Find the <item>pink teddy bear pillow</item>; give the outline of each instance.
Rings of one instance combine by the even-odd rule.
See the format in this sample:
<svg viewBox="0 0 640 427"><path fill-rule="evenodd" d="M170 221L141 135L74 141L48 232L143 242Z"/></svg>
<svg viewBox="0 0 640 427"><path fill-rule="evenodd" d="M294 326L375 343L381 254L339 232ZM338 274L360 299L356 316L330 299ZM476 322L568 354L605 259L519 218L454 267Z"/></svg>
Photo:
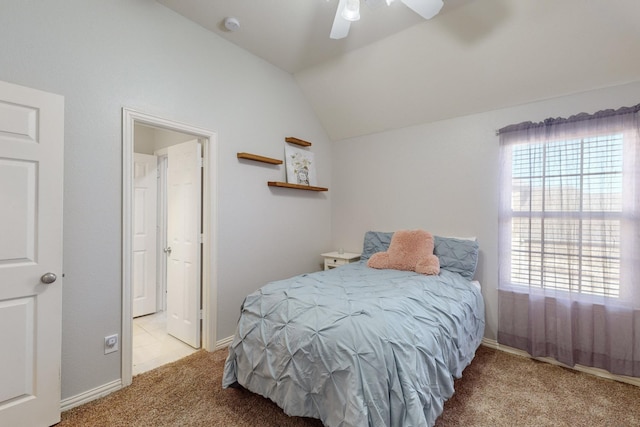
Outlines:
<svg viewBox="0 0 640 427"><path fill-rule="evenodd" d="M367 266L378 269L391 269L411 271L427 275L435 275L439 274L440 268L439 259L433 254L434 250L434 239L432 235L426 231L422 230L398 230L393 235L387 252L379 252L372 255L368 261Z"/></svg>

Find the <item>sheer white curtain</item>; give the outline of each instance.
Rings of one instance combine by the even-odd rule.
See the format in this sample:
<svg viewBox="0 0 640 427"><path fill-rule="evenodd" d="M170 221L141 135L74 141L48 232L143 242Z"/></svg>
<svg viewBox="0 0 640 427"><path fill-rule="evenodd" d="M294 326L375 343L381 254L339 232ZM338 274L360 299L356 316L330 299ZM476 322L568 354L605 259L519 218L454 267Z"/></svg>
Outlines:
<svg viewBox="0 0 640 427"><path fill-rule="evenodd" d="M540 123L523 123L500 129L501 169L501 184L499 242L499 343L524 350L533 356L548 356L570 366L577 364L605 369L612 373L640 377L640 216L640 105L590 114L583 113L566 119L549 119Z"/></svg>

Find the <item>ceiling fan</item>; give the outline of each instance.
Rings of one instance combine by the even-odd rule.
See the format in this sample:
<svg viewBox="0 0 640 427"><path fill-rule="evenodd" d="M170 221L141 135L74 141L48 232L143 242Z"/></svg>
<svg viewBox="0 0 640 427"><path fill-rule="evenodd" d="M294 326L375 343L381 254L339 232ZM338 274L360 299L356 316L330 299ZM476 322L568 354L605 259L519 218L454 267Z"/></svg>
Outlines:
<svg viewBox="0 0 640 427"><path fill-rule="evenodd" d="M344 38L348 35L351 23L360 19L360 15L359 11L360 5L360 0L339 0L338 6L330 34L330 39L340 39ZM443 5L443 0L401 0L405 5L421 16L426 19L430 19L439 13ZM376 6L383 1L390 5L394 0L364 0L368 6Z"/></svg>

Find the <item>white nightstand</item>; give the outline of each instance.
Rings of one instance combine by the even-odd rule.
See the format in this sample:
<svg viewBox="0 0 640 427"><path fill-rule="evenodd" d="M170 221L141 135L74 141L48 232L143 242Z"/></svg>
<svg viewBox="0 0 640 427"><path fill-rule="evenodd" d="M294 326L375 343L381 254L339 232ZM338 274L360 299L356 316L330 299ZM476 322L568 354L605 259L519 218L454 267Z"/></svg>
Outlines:
<svg viewBox="0 0 640 427"><path fill-rule="evenodd" d="M361 254L345 252L341 254L335 250L334 252L330 252L321 254L322 257L324 257L324 270L328 270L336 267L354 262L360 259Z"/></svg>

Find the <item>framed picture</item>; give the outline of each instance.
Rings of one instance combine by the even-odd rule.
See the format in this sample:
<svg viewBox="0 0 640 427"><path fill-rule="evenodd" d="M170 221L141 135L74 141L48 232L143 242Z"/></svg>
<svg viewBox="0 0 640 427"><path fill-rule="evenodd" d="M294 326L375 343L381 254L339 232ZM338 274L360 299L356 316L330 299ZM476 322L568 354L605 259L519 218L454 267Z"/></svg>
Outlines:
<svg viewBox="0 0 640 427"><path fill-rule="evenodd" d="M315 162L313 153L308 151L288 146L285 146L285 158L287 183L292 184L315 186L317 185Z"/></svg>

